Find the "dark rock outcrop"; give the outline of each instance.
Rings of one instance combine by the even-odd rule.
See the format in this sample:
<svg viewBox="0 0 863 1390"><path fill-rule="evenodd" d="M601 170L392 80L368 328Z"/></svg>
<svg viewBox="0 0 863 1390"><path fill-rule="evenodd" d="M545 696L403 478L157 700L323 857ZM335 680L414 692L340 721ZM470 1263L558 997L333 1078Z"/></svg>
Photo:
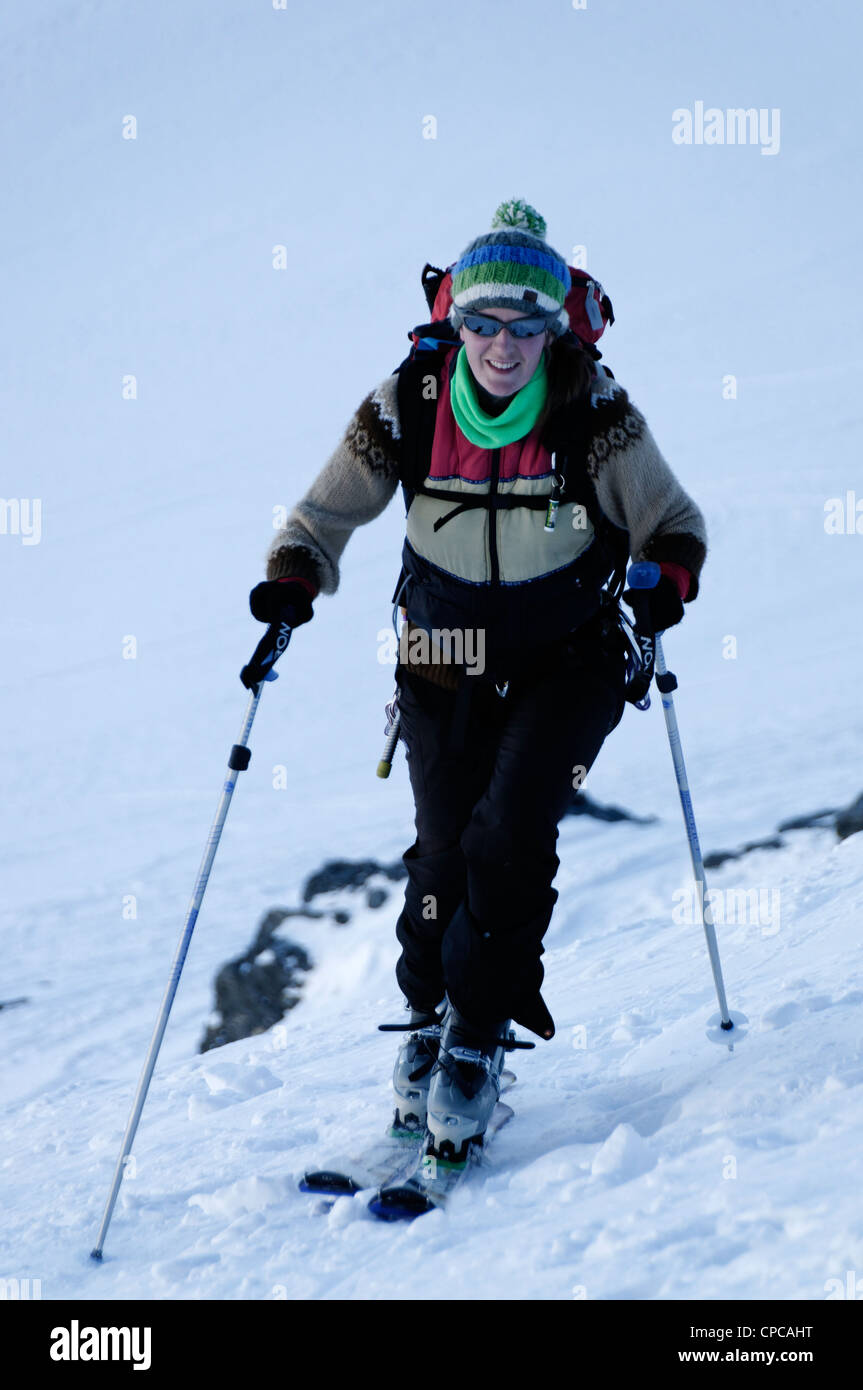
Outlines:
<svg viewBox="0 0 863 1390"><path fill-rule="evenodd" d="M217 1022L208 1026L199 1048L201 1053L245 1037L265 1032L300 1002L304 974L314 967L306 949L283 934L283 924L297 917L327 921L340 927L351 921L351 899L364 889L364 906L375 909L388 900L388 890L378 880L396 881L407 877L401 858L389 865L370 859L357 861L330 860L308 877L301 892L304 905L325 894L343 894L328 911L308 906L272 909L263 916L252 944L247 952L224 965L216 976L215 987Z"/></svg>
<svg viewBox="0 0 863 1390"><path fill-rule="evenodd" d="M778 827L779 831L806 828L834 828L840 840L847 838L851 835L863 830L863 792L845 808L831 808L784 821Z"/></svg>
<svg viewBox="0 0 863 1390"><path fill-rule="evenodd" d="M208 1026L199 1050L203 1052L241 1038L264 1032L276 1023L299 1002L302 985L302 973L312 969L312 961L303 947L281 935L279 929L284 921L297 916L322 918L330 914L300 908L270 909L262 918L253 944L246 953L221 968L215 980L216 1009L220 1016L216 1024Z"/></svg>
<svg viewBox="0 0 863 1390"><path fill-rule="evenodd" d="M407 877L407 871L401 859L386 865L372 859L355 861L345 860L330 860L306 879L302 894L303 903L308 903L320 895L345 889L354 891L364 886L371 877L380 876L394 883ZM388 893L381 885L377 885L367 891L366 898L367 906L375 908L382 905L388 899Z"/></svg>
<svg viewBox="0 0 863 1390"><path fill-rule="evenodd" d="M863 793L858 798L836 816L835 827L840 840L848 837L853 834L863 830Z"/></svg>
<svg viewBox="0 0 863 1390"><path fill-rule="evenodd" d="M623 821L640 824L646 824L655 823L658 818L654 816L640 817L626 810L613 806L604 806L594 800L584 791L579 790L574 792L571 802L564 815L585 815L608 823Z"/></svg>
<svg viewBox="0 0 863 1390"><path fill-rule="evenodd" d="M779 835L760 840L748 842L737 850L721 851L715 851L705 855L703 860L705 869L718 867L725 862L742 858L746 854L754 850L780 848L786 843Z"/></svg>
<svg viewBox="0 0 863 1390"><path fill-rule="evenodd" d="M788 832L806 828L835 829L840 840L863 830L863 793L846 808L830 808L790 818L780 823L777 828L778 834L768 838L747 843L737 850L712 852L704 857L705 868L714 868L729 860L737 859L754 850L769 848L782 848L787 842L782 835Z"/></svg>

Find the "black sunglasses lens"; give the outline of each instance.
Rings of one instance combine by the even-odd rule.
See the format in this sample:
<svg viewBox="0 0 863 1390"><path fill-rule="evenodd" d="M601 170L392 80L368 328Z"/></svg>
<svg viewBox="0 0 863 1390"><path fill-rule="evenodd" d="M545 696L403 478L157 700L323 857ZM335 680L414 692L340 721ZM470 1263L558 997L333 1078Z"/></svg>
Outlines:
<svg viewBox="0 0 863 1390"><path fill-rule="evenodd" d="M464 322L470 331L480 336L492 337L498 333L505 326L514 338L525 338L536 336L544 331L547 325L545 319L541 317L536 317L521 319L504 323L496 319L476 313L464 315Z"/></svg>
<svg viewBox="0 0 863 1390"><path fill-rule="evenodd" d="M539 335L546 327L545 319L536 317L535 318L518 320L511 322L507 326L511 334L517 338L525 338Z"/></svg>
<svg viewBox="0 0 863 1390"><path fill-rule="evenodd" d="M464 316L464 322L469 330L481 336L494 336L499 330L501 326L498 321L478 314L469 314Z"/></svg>

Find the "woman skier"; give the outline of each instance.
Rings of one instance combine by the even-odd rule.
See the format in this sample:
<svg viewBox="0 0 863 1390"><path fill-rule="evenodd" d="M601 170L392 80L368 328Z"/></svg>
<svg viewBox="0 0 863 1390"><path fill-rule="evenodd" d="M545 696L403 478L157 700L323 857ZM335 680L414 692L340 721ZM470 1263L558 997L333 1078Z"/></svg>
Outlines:
<svg viewBox="0 0 863 1390"><path fill-rule="evenodd" d="M339 446L271 544L265 579L251 593L252 614L274 631L310 620L315 595L337 591L341 553L354 529L380 515L402 482L408 507L402 569L395 598L405 616L397 664L398 709L416 810L416 840L403 856L409 879L396 931L402 951L395 973L411 1014L394 1069L397 1125L428 1127L430 1153L460 1159L484 1133L497 1100L510 1021L550 1039L555 1027L541 994L543 940L554 907L558 823L624 707L629 651L607 583L628 557L658 562L662 576L648 601L655 632L676 624L695 595L706 551L704 519L664 461L642 416L590 347L572 332L564 303L573 283L565 260L546 243L544 220L521 199L500 207L490 232L471 241L452 268L449 316L413 330L413 354L362 401ZM263 678L262 645L240 678L250 688Z"/></svg>

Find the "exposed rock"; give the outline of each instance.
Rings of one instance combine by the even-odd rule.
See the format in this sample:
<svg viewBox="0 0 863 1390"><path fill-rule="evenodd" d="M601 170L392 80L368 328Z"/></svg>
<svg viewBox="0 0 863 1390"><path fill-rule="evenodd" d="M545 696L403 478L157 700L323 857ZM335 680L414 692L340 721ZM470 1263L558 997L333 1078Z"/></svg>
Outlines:
<svg viewBox="0 0 863 1390"><path fill-rule="evenodd" d="M384 865L373 859L355 861L341 860L329 860L322 867L307 878L302 895L303 902L310 902L317 896L342 889L357 889L363 887L371 876L380 875L391 881L400 881L408 875L401 858L388 865ZM386 901L386 892L380 901Z"/></svg>
<svg viewBox="0 0 863 1390"><path fill-rule="evenodd" d="M217 1022L208 1026L200 1046L201 1052L268 1030L301 1001L302 975L313 968L313 962L305 949L282 934L282 924L293 917L325 920L340 926L350 922L351 908L342 900L325 910L307 906L272 909L263 916L252 944L246 953L223 966L216 976L215 987ZM356 861L330 860L306 879L302 894L304 905L321 895L345 891L349 902L365 887L365 905L375 910L388 900L389 893L375 878L393 882L407 877L401 858L388 866L372 859Z"/></svg>
<svg viewBox="0 0 863 1390"><path fill-rule="evenodd" d="M787 843L781 833L808 828L835 829L840 840L863 830L863 793L846 808L830 808L790 818L780 823L777 828L779 834L765 839L750 842L736 850L712 852L704 857L705 869L714 868L729 860L735 860L754 850L780 848Z"/></svg>
<svg viewBox="0 0 863 1390"><path fill-rule="evenodd" d="M834 808L814 813L795 817L780 823L777 828L780 832L806 828L829 828L831 820L835 821L836 816L841 812Z"/></svg>
<svg viewBox="0 0 863 1390"><path fill-rule="evenodd" d="M834 828L840 840L844 839L857 832L863 830L863 792L845 808L832 808L787 820L778 826L779 831L806 828Z"/></svg>
<svg viewBox="0 0 863 1390"><path fill-rule="evenodd" d="M265 1031L276 1023L299 1002L302 985L301 973L312 969L312 961L303 947L280 935L279 928L284 921L296 916L322 918L332 914L301 908L270 909L261 920L254 942L247 953L222 967L215 980L216 1009L220 1016L218 1023L208 1026L200 1047L201 1052Z"/></svg>
<svg viewBox="0 0 863 1390"><path fill-rule="evenodd" d="M760 849L782 848L786 842L779 835L761 840L749 842L737 850L717 851L705 855L703 860L705 869L718 867L726 861L739 859L749 852Z"/></svg>
<svg viewBox="0 0 863 1390"><path fill-rule="evenodd" d="M837 815L835 825L839 839L844 839L855 833L863 830L863 793L855 801Z"/></svg>
<svg viewBox="0 0 863 1390"><path fill-rule="evenodd" d="M647 824L654 823L658 818L654 816L640 817L630 812L614 806L604 806L594 800L586 793L580 790L574 792L571 802L564 814L569 815L585 815L606 822L626 821L639 824Z"/></svg>

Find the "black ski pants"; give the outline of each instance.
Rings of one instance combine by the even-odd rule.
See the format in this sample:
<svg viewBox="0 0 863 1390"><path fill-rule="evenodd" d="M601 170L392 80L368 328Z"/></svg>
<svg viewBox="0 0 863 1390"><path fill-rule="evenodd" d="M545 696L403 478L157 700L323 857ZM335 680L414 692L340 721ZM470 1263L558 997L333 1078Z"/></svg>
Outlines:
<svg viewBox="0 0 863 1390"><path fill-rule="evenodd" d="M596 626L589 624L523 676L512 680L503 699L492 682L474 675L465 678L472 688L462 749L453 752L450 736L458 695L398 667L400 721L416 808L416 840L402 857L408 873L404 907L395 929L403 951L395 969L400 989L415 1008L434 1007L446 994L465 1018L483 1028L511 1019L545 1037L554 1029L541 997L543 940L558 894L551 886L560 862L555 852L559 823L571 800L579 771L591 768L607 735L621 719L624 706L625 662L620 646L607 647L597 636Z"/></svg>

